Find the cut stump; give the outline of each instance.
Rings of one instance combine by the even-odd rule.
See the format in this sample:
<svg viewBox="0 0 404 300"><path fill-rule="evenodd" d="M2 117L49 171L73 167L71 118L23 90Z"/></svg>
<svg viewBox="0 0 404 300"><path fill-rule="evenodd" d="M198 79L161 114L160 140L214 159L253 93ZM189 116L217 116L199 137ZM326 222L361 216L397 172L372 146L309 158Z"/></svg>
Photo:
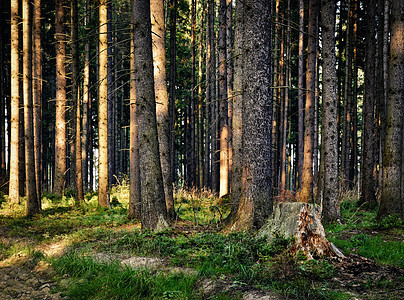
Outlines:
<svg viewBox="0 0 404 300"><path fill-rule="evenodd" d="M313 204L294 202L283 202L278 204L272 216L268 219L263 227L259 231L258 236L262 237L266 236L269 243L277 236L288 238L295 238L291 250L295 253L301 250L310 260L314 257L336 257L343 258L344 256L339 249L335 247L332 243L327 240L324 228L321 222L320 212L317 206Z"/></svg>

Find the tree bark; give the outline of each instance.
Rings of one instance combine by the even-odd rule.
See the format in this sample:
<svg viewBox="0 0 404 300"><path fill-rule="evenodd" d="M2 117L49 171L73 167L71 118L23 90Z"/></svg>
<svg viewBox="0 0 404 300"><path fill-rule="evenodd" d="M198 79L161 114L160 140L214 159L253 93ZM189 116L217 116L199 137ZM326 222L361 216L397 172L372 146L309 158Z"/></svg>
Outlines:
<svg viewBox="0 0 404 300"><path fill-rule="evenodd" d="M383 162L383 187L378 214L378 218L382 218L391 215L396 214L403 217L402 180L403 122L404 105L403 101L404 97L404 81L402 80L404 76L404 38L403 34L404 20L403 13L404 9L404 5L403 1L397 0L391 0L391 29L390 52L390 58L388 80L387 124L385 133L386 137Z"/></svg>
<svg viewBox="0 0 404 300"><path fill-rule="evenodd" d="M33 119L33 103L32 80L32 31L30 13L30 5L28 0L24 0L22 3L23 25L23 89L24 111L24 129L25 151L25 163L26 185L26 215L30 216L40 212L41 208L40 200L38 198L36 188L35 163Z"/></svg>
<svg viewBox="0 0 404 300"><path fill-rule="evenodd" d="M336 80L337 76L336 71L335 34L335 23L336 19L335 10L335 1L331 0L322 0L321 4L322 8L321 21L322 26L323 60L323 75L322 79L323 87L323 95L322 99L323 103L322 118L322 145L323 149L321 158L324 162L324 178L322 194L323 203L322 217L326 222L335 221L340 218L339 196L338 185L338 146L337 141L338 137L337 124L337 93Z"/></svg>
<svg viewBox="0 0 404 300"><path fill-rule="evenodd" d="M237 90L241 91L242 107L242 129L241 136L242 158L239 154L233 158L242 159L241 163L237 162L241 167L241 180L242 184L237 213L229 225L229 230L241 230L261 227L272 212L272 177L271 167L272 137L271 133L272 115L272 100L270 91L271 81L271 30L271 17L270 8L265 0L251 1L237 1L236 12L237 19L236 36L236 55L244 56L241 73L237 62L235 72L235 85L237 82Z"/></svg>
<svg viewBox="0 0 404 300"><path fill-rule="evenodd" d="M173 220L175 216L174 202L173 197L173 185L171 175L172 174L170 160L171 156L169 144L169 105L166 78L166 62L165 39L164 6L162 0L151 0L151 14L153 37L152 35L153 43L154 79L156 102L157 122L161 165L163 178L165 197L168 219Z"/></svg>
<svg viewBox="0 0 404 300"><path fill-rule="evenodd" d="M299 36L298 73L298 152L298 186L299 190L301 188L302 180L303 167L304 155L304 109L305 105L304 96L304 0L299 0Z"/></svg>
<svg viewBox="0 0 404 300"><path fill-rule="evenodd" d="M133 5L134 15L133 19L134 33L134 41L135 71L137 112L138 124L139 158L143 165L140 171L141 185L141 189L142 217L141 215L142 228L154 230L158 231L168 227L162 174L159 155L159 148L157 132L156 109L155 100L153 70L152 42L151 31L150 6L150 0L133 0Z"/></svg>
<svg viewBox="0 0 404 300"><path fill-rule="evenodd" d="M9 194L9 201L12 203L19 203L19 184L20 186L19 177L19 127L20 123L19 116L20 89L19 70L20 61L19 56L19 30L18 25L20 20L19 13L19 0L12 0L11 3L11 130L10 153L10 171Z"/></svg>
<svg viewBox="0 0 404 300"><path fill-rule="evenodd" d="M98 201L100 206L108 208L110 207L109 196L109 175L108 160L109 156L108 147L108 37L107 0L102 0L99 6L99 79L98 112L98 125L99 147L99 163L98 170L99 176L98 197Z"/></svg>
<svg viewBox="0 0 404 300"><path fill-rule="evenodd" d="M375 80L375 24L374 20L375 16L375 6L376 4L374 0L370 0L367 4L367 25L366 45L365 80L364 92L363 115L363 128L362 132L363 136L362 151L361 186L361 194L359 204L362 204L366 202L371 206L376 206L377 204L375 192L375 188L374 165L375 161L374 156L374 132L375 120L374 116Z"/></svg>
<svg viewBox="0 0 404 300"><path fill-rule="evenodd" d="M310 0L309 4L308 49L306 83L307 90L306 91L305 120L304 152L304 158L302 178L302 187L299 201L308 203L313 201L313 152L318 150L317 149L313 149L315 128L315 109L316 69L316 63L317 49L316 45L317 37L317 18L319 10L319 0Z"/></svg>
<svg viewBox="0 0 404 300"><path fill-rule="evenodd" d="M67 100L66 97L66 70L65 63L66 55L65 34L64 25L65 21L64 4L64 0L56 0L55 5L56 5L55 10L56 11L55 18L55 28L56 50L56 116L55 139L55 177L54 181L53 192L58 195L62 195L65 187L66 159L66 105Z"/></svg>

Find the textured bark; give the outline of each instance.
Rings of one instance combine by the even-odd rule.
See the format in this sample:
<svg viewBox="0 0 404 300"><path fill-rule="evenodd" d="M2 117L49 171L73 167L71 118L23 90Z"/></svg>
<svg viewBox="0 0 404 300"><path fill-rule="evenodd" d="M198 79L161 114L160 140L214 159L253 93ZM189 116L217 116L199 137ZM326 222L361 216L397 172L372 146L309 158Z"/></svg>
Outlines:
<svg viewBox="0 0 404 300"><path fill-rule="evenodd" d="M236 50L241 52L236 54L243 56L243 68L240 75L238 66L235 70L235 83L241 83L242 117L241 148L242 146L241 180L242 184L237 213L229 226L229 230L241 230L261 227L272 212L272 180L271 165L272 140L271 135L272 113L272 100L270 91L271 81L271 30L271 17L270 8L265 1L237 1L236 12L237 23L236 32ZM241 29L242 41L237 33ZM236 158L241 159L240 154Z"/></svg>
<svg viewBox="0 0 404 300"><path fill-rule="evenodd" d="M374 113L375 85L375 24L374 20L375 16L375 7L376 3L374 0L370 0L367 4L367 25L366 45L365 80L364 92L363 115L363 128L362 132L363 136L362 143L362 157L361 180L361 194L359 204L362 204L366 202L371 206L377 206L375 191L374 162L375 164L374 153L375 148L374 139L374 128L375 124Z"/></svg>
<svg viewBox="0 0 404 300"><path fill-rule="evenodd" d="M139 153L139 158L143 165L140 170L141 186L141 198L142 208L141 218L142 228L154 230L161 230L168 227L164 193L163 181L160 163L157 130L156 111L153 72L152 41L151 33L150 4L150 0L133 0L134 53L135 61L136 99L137 106Z"/></svg>
<svg viewBox="0 0 404 300"><path fill-rule="evenodd" d="M54 181L53 192L58 195L62 195L65 187L66 159L66 149L67 145L66 128L66 70L65 63L66 55L65 34L64 27L65 19L64 6L63 8L64 0L56 0L55 3L56 7L55 8L56 13L55 16L55 28L56 50L56 116L55 139L55 177Z"/></svg>
<svg viewBox="0 0 404 300"><path fill-rule="evenodd" d="M72 120L74 124L73 131L75 135L74 136L75 154L73 164L75 164L75 172L74 177L75 181L74 185L75 189L76 199L79 203L84 200L83 189L82 159L81 128L81 114L79 94L79 64L78 41L78 4L77 0L71 0L71 44L72 66L72 92L73 112L73 116Z"/></svg>
<svg viewBox="0 0 404 300"><path fill-rule="evenodd" d="M166 78L166 62L165 39L164 6L162 0L151 0L151 14L153 37L152 35L153 43L154 79L156 103L157 120L160 157L162 171L167 212L169 220L173 220L175 216L174 202L173 197L173 185L171 175L172 174L171 169L170 158L171 156L169 144L169 105Z"/></svg>
<svg viewBox="0 0 404 300"><path fill-rule="evenodd" d="M201 22L200 29L201 27L198 49L199 54L198 67L198 110L197 108L198 116L198 127L197 132L198 136L197 141L197 152L198 150L197 158L198 162L197 167L197 184L198 188L202 188L204 184L204 152L203 148L204 144L203 138L204 134L203 103L203 71L204 51L203 47L204 43L204 38L203 29L205 25L204 21L206 12L205 9L205 1L201 2L202 9L200 21Z"/></svg>
<svg viewBox="0 0 404 300"><path fill-rule="evenodd" d="M108 147L108 53L107 49L108 45L108 39L107 30L108 26L107 11L107 0L102 0L99 6L99 80L98 103L98 113L99 159L98 174L99 172L98 197L99 206L110 208L109 197L109 175L108 160L109 156Z"/></svg>
<svg viewBox="0 0 404 300"><path fill-rule="evenodd" d="M19 0L13 0L11 3L11 130L10 153L10 166L9 199L10 203L18 203L19 201L19 142L19 108L20 94L19 67L20 63L19 54L19 30L18 25L19 21L19 17L18 13L19 9Z"/></svg>
<svg viewBox="0 0 404 300"><path fill-rule="evenodd" d="M83 96L82 105L83 109L82 118L82 174L84 181L84 185L83 187L84 191L87 191L89 187L88 180L89 182L88 169L88 156L87 154L89 150L88 144L89 128L89 101L92 101L89 97L90 71L90 43L88 37L88 28L90 17L91 11L89 5L89 0L86 0L86 15L84 19L84 25L86 29L85 49L84 58L83 83Z"/></svg>
<svg viewBox="0 0 404 300"><path fill-rule="evenodd" d="M321 158L324 164L324 172L322 196L323 200L322 202L323 206L322 215L324 220L328 222L338 220L340 217L339 194L338 187L338 146L337 142L338 138L337 125L337 107L336 66L335 39L335 23L336 19L335 12L335 1L331 0L322 0L321 4L322 8L321 20L323 51L323 73L322 77L323 91L322 103L323 107L322 114L322 147L323 152Z"/></svg>
<svg viewBox="0 0 404 300"><path fill-rule="evenodd" d="M388 93L387 114L386 137L383 162L383 187L378 215L378 218L380 218L395 214L403 217L402 180L402 158L403 142L404 86L404 37L403 33L404 27L404 5L403 1L397 0L391 1L391 27L390 56L388 80Z"/></svg>
<svg viewBox="0 0 404 300"><path fill-rule="evenodd" d="M305 105L304 96L304 0L299 0L299 37L298 76L298 149L297 153L298 157L298 188L301 189L303 168L304 154L304 109Z"/></svg>
<svg viewBox="0 0 404 300"><path fill-rule="evenodd" d="M176 27L177 9L176 0L170 0L169 4L170 8L170 38L169 42L170 52L170 92L169 104L170 136L169 135L170 143L170 151L171 155L170 160L171 170L172 172L171 177L173 182L176 182L176 168L175 164L176 160L175 143L175 116L176 108L175 104L176 94L176 87L175 89L176 81Z"/></svg>
<svg viewBox="0 0 404 300"><path fill-rule="evenodd" d="M318 150L313 148L314 144L315 122L315 99L316 75L315 77L316 69L316 63L317 49L316 45L317 37L317 18L319 10L319 0L309 0L309 18L308 35L309 33L308 44L307 71L306 76L306 87L305 122L304 151L304 158L302 178L302 188L300 194L300 202L313 202L313 152Z"/></svg>
<svg viewBox="0 0 404 300"><path fill-rule="evenodd" d="M30 5L28 0L24 0L22 3L23 27L23 91L24 113L24 129L25 151L25 163L26 185L26 215L30 216L40 212L41 208L40 200L37 195L36 187L35 164L33 118L33 108L32 75L32 30L30 12Z"/></svg>
<svg viewBox="0 0 404 300"><path fill-rule="evenodd" d="M219 198L229 193L229 164L228 141L228 120L227 85L227 62L226 39L226 0L220 0L219 15L219 36L218 49L219 71L219 122L220 144L220 175Z"/></svg>
<svg viewBox="0 0 404 300"><path fill-rule="evenodd" d="M206 66L206 90L205 113L205 139L204 178L204 187L209 188L211 185L211 147L212 143L211 134L211 123L210 114L212 102L211 91L211 78L212 74L211 61L211 39L210 37L212 33L210 24L211 20L210 13L211 15L211 6L212 4L210 0L207 0L206 15L206 56L205 60Z"/></svg>
<svg viewBox="0 0 404 300"><path fill-rule="evenodd" d="M34 144L36 188L37 195L38 199L41 199L42 180L42 155L41 151L42 145L42 120L42 61L41 36L41 0L34 0L33 23L33 77L34 91L33 100Z"/></svg>
<svg viewBox="0 0 404 300"><path fill-rule="evenodd" d="M226 14L226 33L227 69L227 86L228 108L228 132L229 130L228 139L228 146L229 168L229 186L231 186L232 176L232 159L233 153L232 138L233 98L233 36L233 30L232 28L233 24L232 17L233 13L232 0L227 0L226 3L227 7Z"/></svg>
<svg viewBox="0 0 404 300"><path fill-rule="evenodd" d="M129 202L129 218L131 219L135 218L140 220L141 216L140 186L140 166L139 155L138 132L138 126L136 114L137 114L136 95L136 90L135 75L134 71L135 67L134 55L133 26L131 23L131 27L130 71L130 141L130 179ZM132 6L131 13L132 22L133 24L133 16L134 12Z"/></svg>

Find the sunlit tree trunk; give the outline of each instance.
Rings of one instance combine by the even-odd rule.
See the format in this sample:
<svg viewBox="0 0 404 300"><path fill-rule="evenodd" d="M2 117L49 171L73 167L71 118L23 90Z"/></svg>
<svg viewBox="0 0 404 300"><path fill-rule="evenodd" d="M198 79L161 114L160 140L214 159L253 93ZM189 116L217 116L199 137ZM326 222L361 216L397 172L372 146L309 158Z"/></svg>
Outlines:
<svg viewBox="0 0 404 300"><path fill-rule="evenodd" d="M175 103L176 95L176 87L175 89L176 81L176 23L177 9L176 0L169 0L170 14L170 37L169 41L170 53L170 86L169 111L170 133L169 137L170 149L171 156L170 159L171 170L172 172L171 177L173 182L177 181L176 180L176 163L175 136L175 117L176 107Z"/></svg>
<svg viewBox="0 0 404 300"><path fill-rule="evenodd" d="M220 177L219 196L223 196L229 193L229 166L228 143L228 114L227 91L227 71L226 30L226 0L220 0L219 15L219 42L218 46L219 72L219 123L220 145Z"/></svg>
<svg viewBox="0 0 404 300"><path fill-rule="evenodd" d="M337 105L336 68L335 37L335 23L336 19L335 10L335 0L322 0L321 4L322 10L321 18L322 30L322 43L323 70L322 79L323 87L322 104L323 108L322 113L322 154L321 158L324 164L324 175L322 187L323 207L322 213L324 221L337 221L340 217L338 182L338 146L337 141L338 137L337 130Z"/></svg>
<svg viewBox="0 0 404 300"><path fill-rule="evenodd" d="M272 177L271 167L272 137L271 133L272 115L272 99L270 91L271 81L271 10L266 1L244 1L237 1L236 12L236 56L243 56L241 66L235 61L235 90L241 91L241 97L237 97L236 102L242 99L242 130L241 135L242 155L234 155L234 163L236 167L236 159L242 158L241 169L241 190L237 212L229 226L230 230L240 230L261 227L272 212ZM236 130L233 137L236 138Z"/></svg>
<svg viewBox="0 0 404 300"><path fill-rule="evenodd" d="M404 23L403 15L404 7L404 2L400 0L391 0L391 29L390 52L390 57L388 79L388 93L386 137L383 162L383 187L378 215L378 219L391 215L396 214L403 217L402 180L403 139L404 89L404 37L403 33Z"/></svg>
<svg viewBox="0 0 404 300"><path fill-rule="evenodd" d="M99 155L99 162L98 171L99 175L98 198L99 205L103 207L110 207L109 198L109 184L108 151L108 48L108 37L107 0L101 0L99 7L99 73L98 118Z"/></svg>
<svg viewBox="0 0 404 300"><path fill-rule="evenodd" d="M139 168L140 166L139 155L138 132L138 126L136 114L137 112L136 95L135 72L134 50L133 31L134 33L133 24L133 15L134 13L132 4L131 15L131 27L130 60L130 148L130 179L129 202L129 218L131 219L135 218L140 220L141 216L140 187L140 172Z"/></svg>
<svg viewBox="0 0 404 300"><path fill-rule="evenodd" d="M300 195L300 202L313 202L313 152L318 150L317 149L313 149L315 129L315 114L314 107L315 109L316 67L316 63L317 49L316 45L317 35L317 18L319 10L319 0L310 0L309 3L308 50L306 81L306 88L305 121L304 152L304 158L302 178L302 187Z"/></svg>
<svg viewBox="0 0 404 300"><path fill-rule="evenodd" d="M141 216L142 228L154 230L161 230L168 227L162 174L159 155L159 148L157 132L156 109L154 87L153 67L152 44L150 12L150 0L133 0L134 49L137 115L138 123L139 158L142 163L142 168L140 169L141 195Z"/></svg>
<svg viewBox="0 0 404 300"><path fill-rule="evenodd" d="M72 91L73 113L73 117L72 119L74 124L73 128L75 143L75 154L73 164L75 164L75 182L74 186L75 188L76 200L81 203L84 199L83 190L82 161L81 136L81 116L79 92L79 64L78 41L78 4L77 0L71 0L71 43L72 65Z"/></svg>
<svg viewBox="0 0 404 300"><path fill-rule="evenodd" d="M299 0L299 24L298 61L298 149L297 153L298 157L298 188L301 188L303 167L304 155L304 109L305 105L304 96L304 0Z"/></svg>
<svg viewBox="0 0 404 300"><path fill-rule="evenodd" d="M33 118L33 108L32 75L32 32L30 12L30 4L28 0L23 0L22 6L23 22L23 88L24 110L24 129L25 151L25 162L26 184L26 214L29 216L40 212L41 208L40 200L37 195L36 188L35 164Z"/></svg>
<svg viewBox="0 0 404 300"><path fill-rule="evenodd" d="M362 150L361 186L361 194L359 202L361 204L366 202L371 206L377 206L375 191L374 163L375 161L374 152L375 148L374 137L374 128L375 124L374 113L375 85L375 46L376 42L375 35L375 24L374 20L375 16L375 0L371 0L367 2L367 20L366 49L365 74L363 111Z"/></svg>
<svg viewBox="0 0 404 300"><path fill-rule="evenodd" d="M233 9L232 0L227 0L226 3L227 7L226 14L227 19L226 20L226 36L227 66L227 86L228 108L228 146L229 168L229 187L230 189L232 178L232 158L233 154L232 145L232 130L233 100L232 95L233 97L233 27L232 29L233 24L232 17L233 13Z"/></svg>
<svg viewBox="0 0 404 300"><path fill-rule="evenodd" d="M18 203L19 201L19 142L19 111L20 91L19 68L20 63L19 54L19 30L18 25L20 20L19 15L19 0L12 0L11 3L11 130L10 153L10 170L9 193L9 201L12 203Z"/></svg>
<svg viewBox="0 0 404 300"><path fill-rule="evenodd" d="M82 174L84 181L84 185L83 187L84 191L87 191L89 187L88 180L89 182L88 173L88 147L89 121L89 101L92 101L89 97L90 71L90 44L88 36L89 32L89 25L90 15L91 11L89 5L89 0L86 0L86 15L84 19L84 26L86 30L85 48L84 59L83 82L83 94L82 107L83 107L82 120Z"/></svg>
<svg viewBox="0 0 404 300"><path fill-rule="evenodd" d="M171 156L169 144L169 104L166 79L166 63L164 9L163 0L151 0L151 10L152 30L153 50L154 78L156 105L158 132L161 165L164 184L164 188L167 212L169 220L173 219L175 215L173 195L173 187L171 175L171 169L170 158Z"/></svg>
<svg viewBox="0 0 404 300"><path fill-rule="evenodd" d="M42 179L42 130L41 122L42 116L42 60L41 37L41 0L34 0L33 23L33 68L34 66L33 75L34 92L33 99L34 144L35 160L36 191L38 199L41 199Z"/></svg>
<svg viewBox="0 0 404 300"><path fill-rule="evenodd" d="M65 17L63 4L64 4L63 0L56 0L55 5L55 28L56 50L56 115L55 138L55 176L53 190L55 194L61 195L65 187L66 159L66 101L66 66L65 68L66 53L65 36L64 27Z"/></svg>

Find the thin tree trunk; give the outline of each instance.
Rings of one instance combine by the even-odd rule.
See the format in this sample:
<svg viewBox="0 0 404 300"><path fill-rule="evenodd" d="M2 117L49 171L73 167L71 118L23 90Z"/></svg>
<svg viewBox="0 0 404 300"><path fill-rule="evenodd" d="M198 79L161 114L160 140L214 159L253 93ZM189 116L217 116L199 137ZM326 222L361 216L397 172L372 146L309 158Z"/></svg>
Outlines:
<svg viewBox="0 0 404 300"><path fill-rule="evenodd" d="M173 220L175 216L174 202L173 197L173 187L171 175L172 174L171 169L170 158L171 156L169 144L169 104L166 77L166 62L165 39L164 6L162 0L151 0L151 8L152 28L153 34L152 38L153 42L154 85L155 85L156 106L159 144L161 165L164 185L165 199L167 211L168 219Z"/></svg>
<svg viewBox="0 0 404 300"><path fill-rule="evenodd" d="M297 185L299 189L301 188L302 180L303 167L304 153L304 109L305 105L304 96L304 0L299 0L299 38L298 71L298 152L298 183Z"/></svg>
<svg viewBox="0 0 404 300"><path fill-rule="evenodd" d="M98 171L99 175L98 198L99 206L110 208L109 195L109 175L108 160L109 156L108 147L108 48L108 37L107 0L105 0L99 4L99 68L98 113L98 125L99 147L99 162Z"/></svg>
<svg viewBox="0 0 404 300"><path fill-rule="evenodd" d="M228 143L229 177L229 190L231 185L232 179L232 158L233 154L232 137L233 100L233 38L233 30L232 28L233 24L232 19L233 9L232 0L227 0L226 3L227 7L226 14L226 30L227 28L226 37L227 41L226 45L227 55L227 86L228 108Z"/></svg>
<svg viewBox="0 0 404 300"><path fill-rule="evenodd" d="M309 0L309 18L308 35L309 33L308 44L307 71L306 76L306 85L307 89L306 94L305 117L304 158L302 178L302 187L300 195L300 201L308 203L313 201L313 152L318 150L313 148L314 144L315 122L315 107L316 79L315 72L316 74L317 38L317 18L319 10L319 0Z"/></svg>
<svg viewBox="0 0 404 300"><path fill-rule="evenodd" d="M133 20L134 10L132 6L131 13L131 31L130 54L130 179L129 202L129 219L137 218L139 221L141 217L140 182L140 165L139 154L138 131L138 124L136 115L137 113L136 92L135 71L134 46L133 34L134 30L133 25Z"/></svg>
<svg viewBox="0 0 404 300"><path fill-rule="evenodd" d="M227 70L226 31L226 0L220 0L219 15L219 41L218 48L219 70L219 123L220 145L220 176L219 197L223 196L229 193L229 166L228 143L228 114L227 91Z"/></svg>
<svg viewBox="0 0 404 300"><path fill-rule="evenodd" d="M23 24L23 88L24 110L24 128L25 150L25 161L26 183L26 215L29 216L40 212L41 208L40 200L37 195L36 188L35 164L33 118L33 104L32 81L32 32L29 2L28 0L24 0L22 4Z"/></svg>
<svg viewBox="0 0 404 300"><path fill-rule="evenodd" d="M366 48L365 77L364 96L363 111L362 150L361 187L361 194L359 202L360 205L366 202L371 206L376 206L377 204L375 193L374 163L375 163L374 154L375 145L374 144L374 127L375 123L374 114L375 82L375 38L375 24L374 20L375 16L375 0L370 0L367 4L367 23Z"/></svg>
<svg viewBox="0 0 404 300"><path fill-rule="evenodd" d="M65 34L64 27L65 17L63 4L64 0L56 0L55 5L56 5L55 24L56 54L56 109L55 154L55 175L53 192L58 195L62 195L65 185L66 161L66 92L66 70L65 63L66 55Z"/></svg>
<svg viewBox="0 0 404 300"><path fill-rule="evenodd" d="M176 170L177 170L175 162L177 161L177 157L175 147L175 133L176 107L175 103L176 97L176 87L175 89L176 81L176 21L177 9L176 0L170 0L169 4L170 6L170 38L169 42L170 52L170 87L169 94L170 92L169 103L169 123L170 136L169 134L170 152L171 156L170 157L171 173L172 171L171 177L173 182L176 182Z"/></svg>
<svg viewBox="0 0 404 300"><path fill-rule="evenodd" d="M19 127L20 123L19 116L20 89L19 70L20 63L19 54L19 30L18 25L20 20L19 13L19 0L12 0L11 3L11 129L10 152L10 171L9 194L9 201L12 203L18 203L20 190L19 173Z"/></svg>

